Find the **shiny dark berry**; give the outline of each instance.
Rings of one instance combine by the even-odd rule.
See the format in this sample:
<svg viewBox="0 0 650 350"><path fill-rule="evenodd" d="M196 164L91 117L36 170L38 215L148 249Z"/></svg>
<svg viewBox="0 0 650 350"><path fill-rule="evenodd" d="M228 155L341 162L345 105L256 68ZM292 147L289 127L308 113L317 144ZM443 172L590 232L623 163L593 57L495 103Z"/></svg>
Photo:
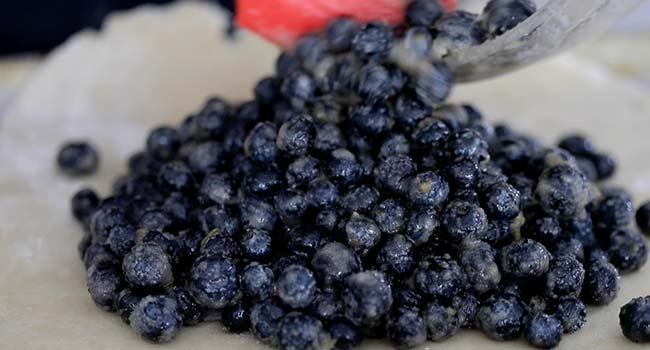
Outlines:
<svg viewBox="0 0 650 350"><path fill-rule="evenodd" d="M441 225L436 211L430 208L422 208L424 209L413 210L408 217L406 223L405 234L409 239L413 241L416 246L422 245L428 242L431 236L434 232Z"/></svg>
<svg viewBox="0 0 650 350"><path fill-rule="evenodd" d="M303 156L308 152L313 142L315 131L313 120L309 115L296 115L281 125L278 131L276 143L279 150L287 155L292 157Z"/></svg>
<svg viewBox="0 0 650 350"><path fill-rule="evenodd" d="M650 202L646 202L638 208L635 217L637 225L643 234L650 235Z"/></svg>
<svg viewBox="0 0 650 350"><path fill-rule="evenodd" d="M291 101L296 106L302 106L304 103L313 99L316 91L316 84L313 77L307 72L300 70L296 70L288 75L284 80L281 89L283 96Z"/></svg>
<svg viewBox="0 0 650 350"><path fill-rule="evenodd" d="M358 56L366 60L380 61L386 59L393 45L393 34L391 28L386 24L377 21L373 21L363 26L359 32L354 37L352 43L353 50L355 51Z"/></svg>
<svg viewBox="0 0 650 350"><path fill-rule="evenodd" d="M518 278L529 278L541 276L548 271L551 258L551 255L545 247L540 243L530 239L523 239L511 243L503 248L500 253L500 265L503 272Z"/></svg>
<svg viewBox="0 0 650 350"><path fill-rule="evenodd" d="M604 230L612 230L625 227L634 219L634 210L631 198L625 193L615 193L617 192L607 194L600 199L592 213L592 217L594 221L594 225L598 228Z"/></svg>
<svg viewBox="0 0 650 350"><path fill-rule="evenodd" d="M548 272L546 275L546 294L552 298L557 299L564 297L575 297L580 295L585 276L585 271L583 265L577 260L573 256L558 256L550 262Z"/></svg>
<svg viewBox="0 0 650 350"><path fill-rule="evenodd" d="M378 202L380 194L375 188L367 185L362 185L350 189L347 193L346 192L340 202L341 207L350 212L369 213Z"/></svg>
<svg viewBox="0 0 650 350"><path fill-rule="evenodd" d="M243 226L250 229L257 229L272 232L278 221L277 215L273 207L270 203L251 197L246 197L240 201L240 216Z"/></svg>
<svg viewBox="0 0 650 350"><path fill-rule="evenodd" d="M341 318L332 322L328 329L330 333L332 340L334 343L332 350L350 350L357 349L363 340L363 335L357 326L345 319Z"/></svg>
<svg viewBox="0 0 650 350"><path fill-rule="evenodd" d="M589 183L584 174L570 165L563 164L547 168L540 177L536 187L536 194L544 211L551 216L558 218L567 218L579 216L589 200L590 192Z"/></svg>
<svg viewBox="0 0 650 350"><path fill-rule="evenodd" d="M246 296L252 298L255 300L263 300L274 294L275 287L274 284L274 272L269 268L254 261L244 268L241 275L241 287Z"/></svg>
<svg viewBox="0 0 650 350"><path fill-rule="evenodd" d="M130 316L130 324L134 331L144 339L154 343L164 343L173 340L179 331L182 325L182 318L181 314L178 310L178 305L174 297L163 295L152 295L143 298L135 307Z"/></svg>
<svg viewBox="0 0 650 350"><path fill-rule="evenodd" d="M323 328L322 322L311 316L298 312L293 312L286 315L279 324L278 331L279 345L286 350L315 350L324 349L330 338L329 334Z"/></svg>
<svg viewBox="0 0 650 350"><path fill-rule="evenodd" d="M255 163L266 164L274 162L278 156L278 149L276 145L277 134L277 130L275 126L267 121L256 125L249 133L245 141L244 147L246 155Z"/></svg>
<svg viewBox="0 0 650 350"><path fill-rule="evenodd" d="M323 154L328 154L333 151L337 149L346 147L347 142L341 130L337 125L330 123L326 123L317 128L317 129L313 145L314 149Z"/></svg>
<svg viewBox="0 0 650 350"><path fill-rule="evenodd" d="M285 174L285 180L290 187L300 187L305 185L315 179L320 175L319 166L319 161L311 156L307 156L298 158L288 165Z"/></svg>
<svg viewBox="0 0 650 350"><path fill-rule="evenodd" d="M205 256L196 260L192 267L189 279L188 289L197 302L202 305L209 308L222 308L235 298L239 290L238 271L232 261L226 258L215 256Z"/></svg>
<svg viewBox="0 0 650 350"><path fill-rule="evenodd" d="M620 326L625 337L634 342L641 343L645 343L650 342L650 329L647 327L650 322L650 296L634 298L620 309L619 318Z"/></svg>
<svg viewBox="0 0 650 350"><path fill-rule="evenodd" d="M173 161L163 165L158 175L158 183L165 189L169 191L188 191L194 188L195 184L195 179L190 168L180 161Z"/></svg>
<svg viewBox="0 0 650 350"><path fill-rule="evenodd" d="M118 295L115 301L115 308L118 314L125 324L129 324L129 318L135 307L142 298L140 295L125 287Z"/></svg>
<svg viewBox="0 0 650 350"><path fill-rule="evenodd" d="M527 318L524 334L528 342L535 347L543 349L548 349L556 347L560 343L563 332L563 326L560 320L554 316L538 313Z"/></svg>
<svg viewBox="0 0 650 350"><path fill-rule="evenodd" d="M633 230L624 228L614 231L609 238L609 247L607 250L611 263L621 272L631 272L639 269L644 266L648 259L648 249L644 239L640 234Z"/></svg>
<svg viewBox="0 0 650 350"><path fill-rule="evenodd" d="M612 302L617 296L619 288L619 274L616 268L609 261L597 260L591 262L585 269L585 279L582 291L582 298L587 304L599 306L606 305Z"/></svg>
<svg viewBox="0 0 650 350"><path fill-rule="evenodd" d="M271 236L268 232L254 229L248 231L242 236L240 241L241 257L251 261L262 261L267 259L271 256L273 247L272 246L272 240Z"/></svg>
<svg viewBox="0 0 650 350"><path fill-rule="evenodd" d="M87 142L80 141L78 142L69 142L64 144L59 151L57 158L57 163L60 170L67 175L74 176L89 175L97 170L99 163L99 155L95 148Z"/></svg>
<svg viewBox="0 0 650 350"><path fill-rule="evenodd" d="M445 10L441 3L437 0L415 0L410 3L406 10L406 21L412 26L432 27L436 21L444 14Z"/></svg>
<svg viewBox="0 0 650 350"><path fill-rule="evenodd" d="M448 183L439 175L435 172L427 171L416 175L409 180L406 193L409 200L412 205L421 206L428 206L435 207L443 203L448 197L450 191Z"/></svg>
<svg viewBox="0 0 650 350"><path fill-rule="evenodd" d="M394 122L390 113L389 107L381 101L375 103L371 101L371 102L358 105L352 108L350 112L350 120L357 129L363 134L372 136L388 132L392 127Z"/></svg>
<svg viewBox="0 0 650 350"><path fill-rule="evenodd" d="M132 288L144 291L152 291L161 290L169 286L173 283L174 279L172 271L172 262L163 248L156 244L150 243L146 243L135 246L130 253L125 256L122 264L122 268L126 280Z"/></svg>
<svg viewBox="0 0 650 350"><path fill-rule="evenodd" d="M71 200L71 210L74 216L78 221L83 222L89 221L91 216L95 211L98 207L99 203L99 198L95 191L89 188L85 188L75 193Z"/></svg>
<svg viewBox="0 0 650 350"><path fill-rule="evenodd" d="M477 16L468 12L459 10L444 14L436 23L437 36L434 42L434 56L440 58L444 57L462 48L478 44L482 42L485 37L485 33L481 27L476 22Z"/></svg>
<svg viewBox="0 0 650 350"><path fill-rule="evenodd" d="M375 206L371 215L374 220L382 232L389 234L394 234L400 232L404 229L406 218L406 209L402 203L394 199L388 199Z"/></svg>
<svg viewBox="0 0 650 350"><path fill-rule="evenodd" d="M282 271L279 276L276 285L278 296L284 303L293 308L300 308L309 305L314 298L316 290L316 280L311 270L301 265L291 265Z"/></svg>
<svg viewBox="0 0 650 350"><path fill-rule="evenodd" d="M332 154L326 168L326 173L330 180L342 187L346 187L356 183L359 179L361 175L361 168L354 155L349 151L345 149L338 149L330 153Z"/></svg>
<svg viewBox="0 0 650 350"><path fill-rule="evenodd" d="M606 180L612 177L616 171L617 167L617 163L615 159L610 155L606 154L596 153L589 157L591 161L594 165L596 169L598 180Z"/></svg>
<svg viewBox="0 0 650 350"><path fill-rule="evenodd" d="M377 256L377 266L383 271L390 274L403 275L411 272L415 264L415 249L414 244L401 234L392 234L380 249Z"/></svg>
<svg viewBox="0 0 650 350"><path fill-rule="evenodd" d="M497 183L487 188L483 193L483 205L485 208L488 216L499 219L512 219L517 216L520 210L520 195L518 190L511 185L506 183Z"/></svg>
<svg viewBox="0 0 650 350"><path fill-rule="evenodd" d="M416 288L422 293L427 296L444 300L452 300L464 286L465 278L462 270L456 262L446 255L439 257L434 257L423 260L416 269L414 273L414 280Z"/></svg>
<svg viewBox="0 0 650 350"><path fill-rule="evenodd" d="M580 299L571 297L569 298L565 298L559 301L555 307L555 311L554 315L561 321L563 325L564 333L573 333L582 328L586 321L587 312L584 304Z"/></svg>
<svg viewBox="0 0 650 350"><path fill-rule="evenodd" d="M451 240L458 242L465 240L480 239L487 229L488 224L486 215L482 208L475 204L469 202L455 201L448 204L444 211L442 221L448 236Z"/></svg>
<svg viewBox="0 0 650 350"><path fill-rule="evenodd" d="M177 130L170 127L163 126L155 129L150 133L147 139L146 146L147 152L156 159L163 160L169 160L175 156L180 144L180 137Z"/></svg>
<svg viewBox="0 0 650 350"><path fill-rule="evenodd" d="M437 342L443 341L455 335L460 328L461 324L457 310L450 306L446 306L437 302L433 302L428 304L424 310L424 317L427 329L427 339Z"/></svg>
<svg viewBox="0 0 650 350"><path fill-rule="evenodd" d="M352 41L359 28L359 23L354 20L354 19L346 17L342 17L333 20L329 23L325 31L327 41L329 50L336 53L347 51L351 48Z"/></svg>
<svg viewBox="0 0 650 350"><path fill-rule="evenodd" d="M389 315L386 327L387 329L387 336L398 348L407 349L415 347L424 343L427 338L427 325L423 317L419 314L419 310L416 308L408 308L402 307L395 310Z"/></svg>
<svg viewBox="0 0 650 350"><path fill-rule="evenodd" d="M462 292L452 299L452 307L457 310L459 322L461 327L471 329L476 327L476 317L478 310L480 306L480 300L473 294L469 292Z"/></svg>
<svg viewBox="0 0 650 350"><path fill-rule="evenodd" d="M318 179L309 184L309 188L307 192L307 197L309 201L310 205L320 208L330 207L334 205L338 204L340 196L338 188L331 182L325 179Z"/></svg>
<svg viewBox="0 0 650 350"><path fill-rule="evenodd" d="M281 321L287 312L282 305L272 299L268 299L256 304L251 309L250 315L251 327L253 333L258 339L264 342L273 344L277 343L278 330Z"/></svg>
<svg viewBox="0 0 650 350"><path fill-rule="evenodd" d="M231 113L231 107L223 100L217 97L211 97L206 103L195 119L195 131L196 135L199 139L214 138L220 136L224 130L227 122L227 120Z"/></svg>
<svg viewBox="0 0 650 350"><path fill-rule="evenodd" d="M190 326L195 325L199 323L204 319L205 309L200 305L197 302L191 295L187 289L182 287L177 287L170 293L176 300L179 313L180 312L183 322L183 326Z"/></svg>
<svg viewBox="0 0 650 350"><path fill-rule="evenodd" d="M345 221L342 228L345 241L349 247L362 257L366 256L370 251L379 241L381 237L381 232L379 228L373 220L357 213L353 213L349 220Z"/></svg>
<svg viewBox="0 0 650 350"><path fill-rule="evenodd" d="M333 242L327 244L318 250L314 255L311 261L311 265L314 272L321 282L326 285L332 285L340 282L347 276L360 270L361 264L359 258L356 253L343 244L337 242Z"/></svg>
<svg viewBox="0 0 650 350"><path fill-rule="evenodd" d="M474 290L481 293L494 289L498 285L501 280L501 274L496 261L496 250L486 243L481 241L466 242L460 253L460 257L459 262L467 277L467 281Z"/></svg>
<svg viewBox="0 0 650 350"><path fill-rule="evenodd" d="M515 27L533 14L536 10L536 6L534 2L529 0L491 0L485 7L482 17L481 26L490 36L495 37L500 35Z"/></svg>
<svg viewBox="0 0 650 350"><path fill-rule="evenodd" d="M228 305L221 310L221 321L227 330L232 333L239 334L248 331L250 328L250 316L249 311L247 307L241 303L233 303L235 304Z"/></svg>
<svg viewBox="0 0 650 350"><path fill-rule="evenodd" d="M498 293L489 297L481 306L477 315L477 319L480 327L489 338L502 341L507 340L512 340L518 338L524 330L526 318L525 304L516 296L512 294L506 294Z"/></svg>
<svg viewBox="0 0 650 350"><path fill-rule="evenodd" d="M391 286L387 279L386 275L377 271L367 270L367 271L355 273L345 278L342 293L342 297L345 316L354 323L365 326L372 326L377 324L388 313L393 302L391 288Z"/></svg>
<svg viewBox="0 0 650 350"><path fill-rule="evenodd" d="M90 296L96 305L103 310L110 311L114 309L114 305L118 295L125 285L123 277L119 266L115 261L103 260L95 263L88 268L86 282Z"/></svg>
<svg viewBox="0 0 650 350"><path fill-rule="evenodd" d="M377 165L374 171L375 182L378 187L381 188L398 193L404 193L408 182L404 181L416 171L416 166L412 159L405 155L395 155L385 159Z"/></svg>

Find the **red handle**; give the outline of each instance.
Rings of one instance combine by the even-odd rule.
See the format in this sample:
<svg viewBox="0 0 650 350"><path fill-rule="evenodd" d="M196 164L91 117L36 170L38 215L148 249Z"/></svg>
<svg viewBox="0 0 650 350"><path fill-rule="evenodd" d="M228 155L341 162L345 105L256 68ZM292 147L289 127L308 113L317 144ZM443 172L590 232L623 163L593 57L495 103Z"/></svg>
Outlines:
<svg viewBox="0 0 650 350"><path fill-rule="evenodd" d="M331 19L341 16L350 16L362 22L380 19L393 24L401 22L404 16L404 9L409 0L236 0L236 20L238 25L253 31L284 48L290 47L302 34L322 30ZM456 0L441 0L449 10L456 7Z"/></svg>

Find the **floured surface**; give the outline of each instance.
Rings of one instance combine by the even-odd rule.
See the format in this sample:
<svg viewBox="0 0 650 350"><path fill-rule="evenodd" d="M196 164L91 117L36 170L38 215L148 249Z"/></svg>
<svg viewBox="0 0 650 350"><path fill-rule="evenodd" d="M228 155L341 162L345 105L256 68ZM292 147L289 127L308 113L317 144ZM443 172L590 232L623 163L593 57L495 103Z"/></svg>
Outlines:
<svg viewBox="0 0 650 350"><path fill-rule="evenodd" d="M275 50L250 36L238 45L222 43L218 15L210 6L184 2L170 10L141 10L114 20L102 37L87 33L77 37L52 55L0 121L0 296L0 349L190 349L195 350L266 349L251 338L225 334L215 322L184 329L173 343L157 346L142 341L114 315L105 313L96 308L87 294L83 267L77 256L76 245L82 232L69 213L69 197L82 186L91 185L106 195L113 179L123 171L126 157L142 146L147 130L160 123L176 123L199 106L205 97L214 93L238 100L248 97L255 80L272 68ZM500 79L458 88L454 99L475 102L493 121L506 120L518 128L551 141L563 133L579 128L594 137L598 145L613 152L620 161L620 170L615 182L627 185L637 200L650 197L650 98L610 77L573 56L565 56ZM624 279L619 297L610 307L590 310L587 326L577 334L565 337L560 349L640 349L644 347L624 341L618 327L618 308L633 296L650 294L649 267ZM99 174L91 178L73 181L58 174L53 164L55 152L63 140L82 137L97 143L103 158ZM464 331L443 344L425 344L421 349L528 349L523 341L502 343L490 341L477 332ZM387 344L366 342L365 349L391 349Z"/></svg>

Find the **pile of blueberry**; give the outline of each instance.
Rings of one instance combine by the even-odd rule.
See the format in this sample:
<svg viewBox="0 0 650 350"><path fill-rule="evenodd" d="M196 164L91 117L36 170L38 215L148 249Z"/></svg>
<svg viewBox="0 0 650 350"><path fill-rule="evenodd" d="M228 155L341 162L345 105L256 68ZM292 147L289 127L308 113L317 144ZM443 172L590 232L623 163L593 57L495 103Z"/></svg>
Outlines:
<svg viewBox="0 0 650 350"><path fill-rule="evenodd" d="M443 63L430 60L403 68L390 59L395 50L426 58L446 47L502 33L534 11L525 0L492 0L479 20L464 11L445 13L437 1L417 0L410 5L406 23L394 29L378 21L361 25L350 19L335 19L323 34L302 38L293 52L279 56L276 75L261 80L254 89L255 99L233 107L216 97L176 127L162 125L149 133L144 150L128 159L129 172L114 183L112 196L101 199L90 189L81 190L72 199L72 211L87 232L79 245L91 297L101 309L117 312L139 335L152 342L170 342L182 327L218 319L231 333L251 332L262 342L293 350L357 348L364 338L387 338L400 348L412 348L429 340L439 342L453 336L462 328L476 328L495 340L513 340L523 335L534 347L556 347L564 334L578 331L586 320L585 304L606 306L618 295L619 274L638 270L648 259L644 238L629 226L635 215L629 193L602 183L614 174L615 161L579 134L563 138L557 148L547 146L504 125L490 125L473 106L444 104L454 79ZM648 341L649 301L638 298L620 314L626 335L637 341ZM650 235L650 204L636 214L640 229Z"/></svg>

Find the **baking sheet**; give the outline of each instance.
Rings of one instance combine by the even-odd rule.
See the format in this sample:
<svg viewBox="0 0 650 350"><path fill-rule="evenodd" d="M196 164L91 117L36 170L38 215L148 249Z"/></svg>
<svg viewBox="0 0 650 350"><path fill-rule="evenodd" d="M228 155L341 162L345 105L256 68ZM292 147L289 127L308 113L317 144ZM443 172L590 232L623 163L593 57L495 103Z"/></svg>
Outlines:
<svg viewBox="0 0 650 350"><path fill-rule="evenodd" d="M0 349L94 349L191 349L195 350L266 349L251 337L225 334L216 322L184 329L173 343L154 346L141 340L113 314L102 312L94 306L86 291L84 269L77 255L76 245L81 236L81 230L69 214L69 197L82 186L92 186L105 195L113 179L124 171L127 155L142 147L147 130L161 123L176 123L193 110L209 95L220 94L233 101L248 98L254 82L272 69L276 49L246 34L238 44L222 41L220 27L226 23L212 6L200 3L182 2L167 8L147 7L112 19L103 33L81 33L50 56L15 100L0 123ZM646 94L612 77L590 61L566 55L505 77L457 88L453 100L475 102L492 121L507 121L519 129L552 141L564 133L579 129L594 137L601 148L612 151L621 163L615 182L629 187L637 201L650 197L650 101ZM645 347L625 341L618 327L618 308L632 297L650 294L650 270L647 266L641 272L624 277L619 297L608 307L589 310L588 323L582 331L565 337L559 349L639 349ZM98 145L102 156L101 169L97 176L84 179L69 179L59 174L54 166L54 157L59 144L70 138L88 138ZM501 343L489 340L477 331L461 331L457 336L441 344L427 343L420 349L528 349L523 341ZM384 342L366 342L363 349L392 349Z"/></svg>

